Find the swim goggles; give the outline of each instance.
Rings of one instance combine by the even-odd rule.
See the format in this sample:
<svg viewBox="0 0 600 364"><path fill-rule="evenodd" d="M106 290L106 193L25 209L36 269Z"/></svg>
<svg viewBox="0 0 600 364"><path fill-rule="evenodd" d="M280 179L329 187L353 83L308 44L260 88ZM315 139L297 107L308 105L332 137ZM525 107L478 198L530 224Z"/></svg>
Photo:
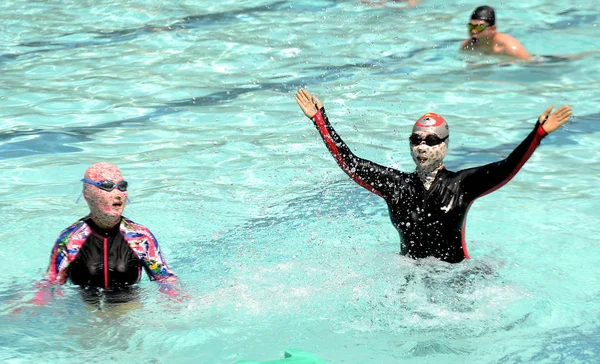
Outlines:
<svg viewBox="0 0 600 364"><path fill-rule="evenodd" d="M433 146L438 145L445 141L448 137L442 138L438 137L437 135L431 134L428 135L423 138L418 134L412 134L409 138L409 140L410 144L415 146L418 145L422 144L423 142L428 146Z"/></svg>
<svg viewBox="0 0 600 364"><path fill-rule="evenodd" d="M467 25L469 33L470 32L474 29L479 33L483 31L488 27L491 25L483 24L474 24L468 23Z"/></svg>
<svg viewBox="0 0 600 364"><path fill-rule="evenodd" d="M116 188L120 191L124 192L127 191L128 184L129 183L123 180L115 184L113 181L107 180L97 182L86 178L84 178L80 180L85 183L94 185L99 188L105 191L110 192L114 190Z"/></svg>

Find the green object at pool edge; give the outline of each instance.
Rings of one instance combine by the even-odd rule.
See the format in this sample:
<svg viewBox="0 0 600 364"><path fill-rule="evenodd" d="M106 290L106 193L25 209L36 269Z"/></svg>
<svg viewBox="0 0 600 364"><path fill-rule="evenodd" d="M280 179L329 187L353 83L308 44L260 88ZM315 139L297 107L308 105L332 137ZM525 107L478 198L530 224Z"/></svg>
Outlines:
<svg viewBox="0 0 600 364"><path fill-rule="evenodd" d="M285 350L284 359L280 359L269 361L264 362L254 361L238 361L236 364L275 364L325 364L325 361L321 359L310 353L295 349Z"/></svg>

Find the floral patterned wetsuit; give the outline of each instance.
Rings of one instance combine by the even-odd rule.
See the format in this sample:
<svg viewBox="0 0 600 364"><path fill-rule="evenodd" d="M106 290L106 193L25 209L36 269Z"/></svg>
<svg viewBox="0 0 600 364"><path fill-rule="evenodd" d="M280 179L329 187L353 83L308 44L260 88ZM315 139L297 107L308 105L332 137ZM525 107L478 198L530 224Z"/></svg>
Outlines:
<svg viewBox="0 0 600 364"><path fill-rule="evenodd" d="M89 287L114 288L132 285L140 280L143 267L151 280L177 281L177 277L168 267L159 247L157 240L147 228L122 216L121 222L111 229L103 229L99 227L89 218L83 218L61 232L53 248L50 263L47 272L48 280L52 282L63 283L69 278L73 284Z"/></svg>

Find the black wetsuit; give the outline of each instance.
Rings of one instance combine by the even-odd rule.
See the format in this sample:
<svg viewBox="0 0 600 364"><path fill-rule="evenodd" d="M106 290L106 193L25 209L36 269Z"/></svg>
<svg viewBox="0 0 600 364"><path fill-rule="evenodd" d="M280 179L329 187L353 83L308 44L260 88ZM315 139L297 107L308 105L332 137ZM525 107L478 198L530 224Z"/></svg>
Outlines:
<svg viewBox="0 0 600 364"><path fill-rule="evenodd" d="M137 255L131 248L121 233L119 224L115 225L112 229L103 229L99 227L89 218L83 220L91 229L91 233L84 244L81 247L74 261L70 264L69 277L72 283L78 285L92 287L115 288L132 285L139 281L142 267L140 259ZM108 265L107 278L107 287L105 285L105 277L104 270L105 258ZM106 247L108 254L104 254L105 244L104 239L107 238Z"/></svg>
<svg viewBox="0 0 600 364"><path fill-rule="evenodd" d="M483 166L453 172L445 169L439 170L429 189L425 189L424 185L416 173L405 173L355 156L331 126L323 107L312 119L331 153L340 167L357 183L368 190L382 197L387 203L391 221L400 234L401 244L401 254L416 258L435 257L450 263L456 263L469 258L464 238L465 225L467 212L474 200L501 187L511 179L528 159L546 134L539 122L527 137L506 159Z"/></svg>

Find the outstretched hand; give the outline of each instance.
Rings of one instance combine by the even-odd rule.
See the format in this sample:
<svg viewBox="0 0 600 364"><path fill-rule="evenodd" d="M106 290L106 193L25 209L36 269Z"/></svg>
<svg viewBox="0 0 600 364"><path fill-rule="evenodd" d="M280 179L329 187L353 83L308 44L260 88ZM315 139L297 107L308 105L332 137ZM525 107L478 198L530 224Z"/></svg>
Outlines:
<svg viewBox="0 0 600 364"><path fill-rule="evenodd" d="M572 110L570 106L566 105L562 106L552 114L553 105L550 105L540 116L538 120L542 126L545 132L549 134L556 130L569 120L572 114Z"/></svg>
<svg viewBox="0 0 600 364"><path fill-rule="evenodd" d="M299 89L296 94L295 97L298 104L304 113L308 118L312 118L323 105L319 99L312 95L305 89Z"/></svg>

